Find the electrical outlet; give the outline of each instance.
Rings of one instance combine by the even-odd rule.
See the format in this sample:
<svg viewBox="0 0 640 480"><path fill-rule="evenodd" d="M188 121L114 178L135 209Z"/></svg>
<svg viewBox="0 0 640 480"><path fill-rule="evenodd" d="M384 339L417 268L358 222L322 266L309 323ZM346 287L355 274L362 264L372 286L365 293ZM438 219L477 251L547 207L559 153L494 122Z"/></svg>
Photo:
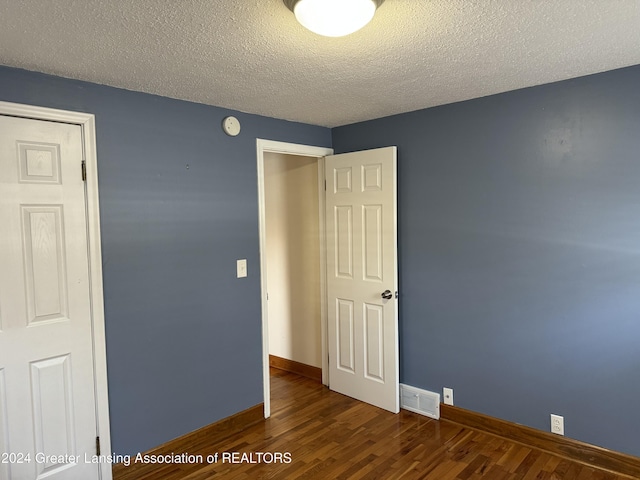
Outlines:
<svg viewBox="0 0 640 480"><path fill-rule="evenodd" d="M444 387L443 390L443 398L444 404L449 405L454 405L453 398L453 389L451 388Z"/></svg>
<svg viewBox="0 0 640 480"><path fill-rule="evenodd" d="M550 415L551 419L551 432L560 435L564 435L564 420L563 416L552 414Z"/></svg>
<svg viewBox="0 0 640 480"><path fill-rule="evenodd" d="M242 278L247 277L247 260L245 259L239 259L241 260L237 260L237 278Z"/></svg>

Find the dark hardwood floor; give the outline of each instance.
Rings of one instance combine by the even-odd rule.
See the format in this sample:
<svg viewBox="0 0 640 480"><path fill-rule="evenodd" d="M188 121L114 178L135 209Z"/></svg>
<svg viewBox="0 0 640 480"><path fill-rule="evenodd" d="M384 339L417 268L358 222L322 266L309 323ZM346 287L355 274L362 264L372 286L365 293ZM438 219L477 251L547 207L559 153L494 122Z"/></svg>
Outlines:
<svg viewBox="0 0 640 480"><path fill-rule="evenodd" d="M602 471L444 420L437 421L405 411L395 415L335 393L312 380L272 368L272 415L270 419L224 438L207 437L182 446L176 453L187 452L193 455L219 455L217 463L208 463L132 466L115 475L115 480L144 479L164 480L185 479L189 480L220 479L238 480L261 479L411 479L453 480L625 480L629 478ZM285 463L247 463L259 459L271 461L274 453L284 454ZM238 452L239 463L222 462L222 452Z"/></svg>

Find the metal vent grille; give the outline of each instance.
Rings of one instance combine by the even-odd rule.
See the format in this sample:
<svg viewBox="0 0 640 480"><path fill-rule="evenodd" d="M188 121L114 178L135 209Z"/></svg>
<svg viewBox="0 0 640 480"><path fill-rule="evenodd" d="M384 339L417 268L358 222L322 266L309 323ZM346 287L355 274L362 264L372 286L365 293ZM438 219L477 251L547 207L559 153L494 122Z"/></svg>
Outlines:
<svg viewBox="0 0 640 480"><path fill-rule="evenodd" d="M401 408L436 419L440 419L440 411L439 407L440 403L440 394L402 384L400 385L401 401Z"/></svg>

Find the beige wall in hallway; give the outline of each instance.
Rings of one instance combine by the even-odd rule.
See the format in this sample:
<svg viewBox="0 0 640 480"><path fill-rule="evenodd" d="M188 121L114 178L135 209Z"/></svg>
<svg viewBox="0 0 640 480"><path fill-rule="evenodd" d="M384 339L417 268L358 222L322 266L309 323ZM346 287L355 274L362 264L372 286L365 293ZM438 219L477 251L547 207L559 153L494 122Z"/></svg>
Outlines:
<svg viewBox="0 0 640 480"><path fill-rule="evenodd" d="M267 266L269 339L270 354L321 368L320 294L318 172L317 159L283 154L265 153L266 250Z"/></svg>

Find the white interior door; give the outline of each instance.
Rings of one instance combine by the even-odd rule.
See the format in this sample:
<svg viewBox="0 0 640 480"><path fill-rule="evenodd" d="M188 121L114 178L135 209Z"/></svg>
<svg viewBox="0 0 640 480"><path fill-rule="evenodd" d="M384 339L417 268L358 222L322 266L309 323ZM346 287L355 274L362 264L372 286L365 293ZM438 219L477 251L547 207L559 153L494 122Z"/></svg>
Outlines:
<svg viewBox="0 0 640 480"><path fill-rule="evenodd" d="M81 173L82 151L81 126L4 116L0 116L0 451L14 454L9 463L0 463L0 478L4 480L41 479L88 480L98 478L98 465L85 462L85 453L90 459L95 453L96 425L90 292L85 197Z"/></svg>
<svg viewBox="0 0 640 480"><path fill-rule="evenodd" d="M397 230L396 171L397 151L396 146L326 157L327 289L328 309L329 385L332 390L396 413L399 409L398 314L396 295L397 287Z"/></svg>

